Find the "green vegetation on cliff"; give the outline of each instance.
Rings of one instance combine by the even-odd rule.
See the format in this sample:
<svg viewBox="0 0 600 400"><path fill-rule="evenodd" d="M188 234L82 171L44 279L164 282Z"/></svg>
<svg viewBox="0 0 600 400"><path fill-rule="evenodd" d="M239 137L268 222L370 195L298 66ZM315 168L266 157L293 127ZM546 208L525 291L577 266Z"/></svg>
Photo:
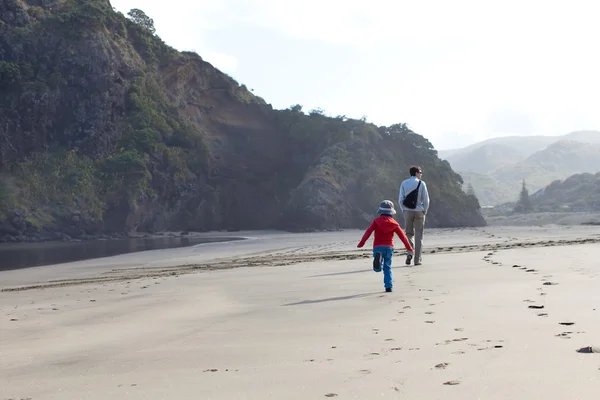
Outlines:
<svg viewBox="0 0 600 400"><path fill-rule="evenodd" d="M600 173L593 174L587 173L573 175L564 180L556 180L546 187L533 194L531 197L533 205L537 211L572 211L585 212L600 211Z"/></svg>
<svg viewBox="0 0 600 400"><path fill-rule="evenodd" d="M0 215L0 238L85 236L109 232L282 228L297 230L363 227L382 198L397 201L398 187L413 162L423 166L433 201L428 226L476 226L484 224L476 198L461 191L462 180L445 161L441 161L428 141L401 124L381 128L361 120L328 117L318 110L305 114L299 105L286 110L276 110L193 53L175 51L154 34L150 19L138 10L130 15L137 23L114 11L108 0L0 0Z"/></svg>

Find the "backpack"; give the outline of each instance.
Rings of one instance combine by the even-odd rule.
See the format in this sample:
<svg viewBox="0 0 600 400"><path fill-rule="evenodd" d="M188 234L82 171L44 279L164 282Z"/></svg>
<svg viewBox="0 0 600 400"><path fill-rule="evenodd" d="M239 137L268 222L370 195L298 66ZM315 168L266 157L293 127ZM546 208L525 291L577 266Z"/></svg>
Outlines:
<svg viewBox="0 0 600 400"><path fill-rule="evenodd" d="M403 205L407 208L411 209L415 209L417 206L419 192L420 184L421 186L421 182L419 179L419 182L416 188L407 195L403 201Z"/></svg>

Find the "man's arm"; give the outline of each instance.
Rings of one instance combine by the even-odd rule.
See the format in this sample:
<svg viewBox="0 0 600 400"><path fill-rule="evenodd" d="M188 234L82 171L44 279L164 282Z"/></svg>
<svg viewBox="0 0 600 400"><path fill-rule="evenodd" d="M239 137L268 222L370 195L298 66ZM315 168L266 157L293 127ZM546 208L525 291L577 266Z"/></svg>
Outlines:
<svg viewBox="0 0 600 400"><path fill-rule="evenodd" d="M406 197L405 189L404 187L404 183L405 182L401 183L399 192L398 205L401 211L404 211L403 201Z"/></svg>
<svg viewBox="0 0 600 400"><path fill-rule="evenodd" d="M424 213L427 214L430 202L430 200L425 182L422 182L423 191L422 193L422 197L423 203Z"/></svg>
<svg viewBox="0 0 600 400"><path fill-rule="evenodd" d="M404 231L398 226L397 228L396 226L395 232L404 244L407 251L412 252L413 250L412 246L411 246L409 241Z"/></svg>
<svg viewBox="0 0 600 400"><path fill-rule="evenodd" d="M361 240L357 246L358 248L362 248L366 242L369 238L371 234L374 230L375 226L375 221L373 221L369 227L367 229L363 235L363 236L361 239Z"/></svg>

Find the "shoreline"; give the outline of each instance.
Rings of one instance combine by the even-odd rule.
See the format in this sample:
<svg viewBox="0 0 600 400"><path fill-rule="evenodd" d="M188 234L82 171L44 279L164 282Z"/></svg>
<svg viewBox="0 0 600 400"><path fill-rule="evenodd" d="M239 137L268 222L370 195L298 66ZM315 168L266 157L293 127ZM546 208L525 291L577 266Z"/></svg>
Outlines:
<svg viewBox="0 0 600 400"><path fill-rule="evenodd" d="M124 281L134 281L152 278L192 275L212 271L242 268L279 267L311 262L332 262L344 260L369 259L372 255L371 250L357 249L353 246L342 250L330 250L323 252L298 253L283 258L273 257L279 253L267 250L255 253L243 254L233 254L225 257L213 258L209 255L206 259L182 263L171 262L154 266L147 265L135 267L128 265L124 269L114 268L109 271L100 267L96 273L92 270L81 278L62 277L62 279L10 287L0 285L0 292L15 292L28 290ZM496 234L488 234L486 242L475 244L454 244L442 246L425 246L422 256L427 257L434 255L506 251L517 249L534 249L542 247L553 247L596 244L600 242L600 232L596 231L593 226L556 226L550 227L529 227L533 230L546 231L580 228L588 235L571 238L560 237L554 238L535 237L515 242L516 237L506 241L498 240ZM247 235L238 237L238 239L198 243L187 246L144 250L105 257L92 258L65 263L42 265L14 269L0 270L0 277L3 272L18 271L31 268L60 267L66 265L76 266L80 263L93 262L100 266L103 260L111 258L118 260L122 257L135 257L136 254L166 251L173 252L186 249L191 250L198 247L250 241L261 238L269 240L284 233L275 231L256 231L254 236ZM478 228L443 228L436 230L430 230L430 234L442 236L446 233L469 231L477 232ZM405 255L404 249L397 246L393 257L397 260ZM292 238L297 235L310 237L310 233L298 234L285 233L286 237ZM500 233L515 227L501 226L494 229ZM349 230L342 233L356 232ZM570 232L563 232L569 237Z"/></svg>
<svg viewBox="0 0 600 400"><path fill-rule="evenodd" d="M118 240L151 238L168 237L193 237L210 235L213 236L224 234L233 234L240 231L234 231L171 231L149 232L122 233L116 232L97 234L96 235L84 234L78 237L72 237L59 231L55 231L40 235L21 235L15 236L6 234L0 237L0 246L11 244L59 243L69 243L89 241L97 241Z"/></svg>

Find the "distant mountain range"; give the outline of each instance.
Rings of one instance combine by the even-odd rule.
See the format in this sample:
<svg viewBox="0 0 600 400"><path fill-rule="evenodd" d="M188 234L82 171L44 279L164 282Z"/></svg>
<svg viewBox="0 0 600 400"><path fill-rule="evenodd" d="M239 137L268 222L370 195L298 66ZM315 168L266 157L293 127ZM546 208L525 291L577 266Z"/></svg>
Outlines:
<svg viewBox="0 0 600 400"><path fill-rule="evenodd" d="M523 178L531 194L556 180L564 179L574 174L587 173L595 173L600 171L600 131L577 131L561 136L505 137L489 139L460 149L444 150L438 152L440 158L447 160L455 171L463 177L465 188L471 185L482 206L496 205L516 200Z"/></svg>

